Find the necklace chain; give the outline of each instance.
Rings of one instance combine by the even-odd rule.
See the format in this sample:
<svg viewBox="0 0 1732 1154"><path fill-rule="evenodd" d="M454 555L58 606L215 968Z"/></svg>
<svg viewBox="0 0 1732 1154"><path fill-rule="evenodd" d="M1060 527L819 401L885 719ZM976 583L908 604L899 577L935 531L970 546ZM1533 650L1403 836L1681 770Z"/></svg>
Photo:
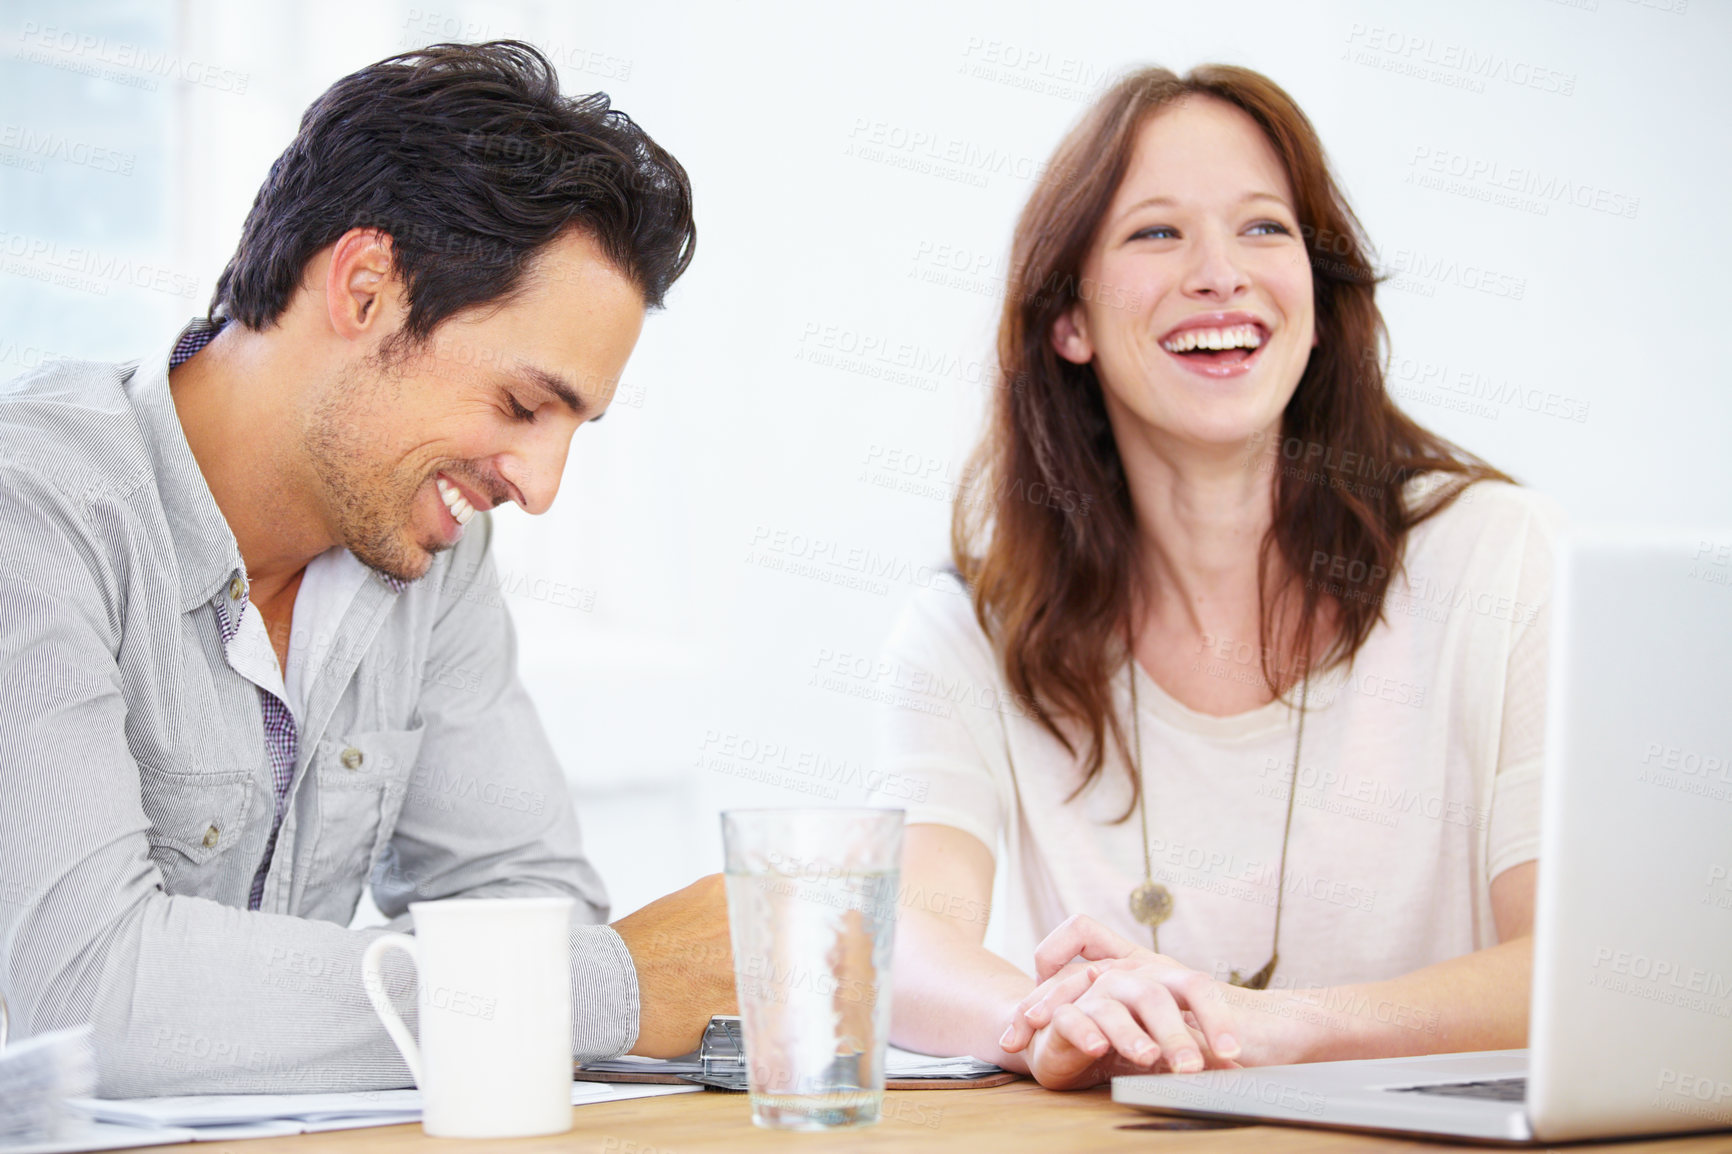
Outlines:
<svg viewBox="0 0 1732 1154"><path fill-rule="evenodd" d="M1138 669L1133 655L1128 665L1133 757L1138 789L1138 806L1145 866L1145 880L1133 890L1130 901L1133 917L1150 928L1152 948L1159 954L1158 927L1172 915L1174 902L1170 889L1154 882L1151 843L1146 811L1147 780L1144 772L1136 682ZM1280 933L1285 894L1285 877L1308 697L1309 676L1302 679L1296 736L1290 775L1277 886L1277 900L1270 957L1263 967L1247 978L1234 969L1230 976L1231 985L1260 990L1266 988L1278 964Z"/></svg>
<svg viewBox="0 0 1732 1154"><path fill-rule="evenodd" d="M1129 666L1134 762L1138 786L1138 805L1144 851L1145 879L1131 894L1132 915L1139 921L1150 926L1152 945L1158 954L1158 925L1172 915L1173 899L1170 891L1153 881L1152 854L1146 815L1147 781L1143 770L1140 734L1140 721L1136 695L1136 663L1133 655ZM1247 978L1235 970L1230 973L1230 984L1257 990L1266 989L1278 964L1281 923L1284 906L1286 869L1308 697L1309 676L1302 681L1292 767L1289 776L1289 784L1278 879L1277 901L1270 958L1261 969ZM1007 719L1000 713L1001 735L1013 791L1020 808L1021 802L1014 759L1011 754Z"/></svg>

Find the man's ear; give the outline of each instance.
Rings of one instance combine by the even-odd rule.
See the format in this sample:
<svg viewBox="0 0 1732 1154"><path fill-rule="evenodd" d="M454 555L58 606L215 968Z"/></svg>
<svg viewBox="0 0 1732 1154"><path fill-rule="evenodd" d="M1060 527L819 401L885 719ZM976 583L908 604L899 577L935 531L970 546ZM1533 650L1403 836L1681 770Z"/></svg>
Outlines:
<svg viewBox="0 0 1732 1154"><path fill-rule="evenodd" d="M397 308L400 286L393 275L392 242L389 235L378 230L356 228L348 231L334 243L327 272L325 290L329 319L333 329L342 339L355 340L390 330L395 326L384 316Z"/></svg>
<svg viewBox="0 0 1732 1154"><path fill-rule="evenodd" d="M1079 365L1091 362L1094 357L1094 351L1088 333L1081 302L1075 302L1053 322L1050 335L1051 342L1056 352L1065 359Z"/></svg>

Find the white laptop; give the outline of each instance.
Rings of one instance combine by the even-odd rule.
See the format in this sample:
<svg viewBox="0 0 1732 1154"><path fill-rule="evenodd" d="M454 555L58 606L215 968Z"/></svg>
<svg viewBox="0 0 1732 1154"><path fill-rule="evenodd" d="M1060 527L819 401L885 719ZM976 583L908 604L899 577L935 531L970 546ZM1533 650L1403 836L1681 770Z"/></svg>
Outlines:
<svg viewBox="0 0 1732 1154"><path fill-rule="evenodd" d="M1732 1128L1732 530L1717 533L1580 535L1566 541L1559 558L1552 615L1545 776L1528 1049L1115 1078L1113 1100L1148 1111L1516 1143L1552 1142Z"/></svg>

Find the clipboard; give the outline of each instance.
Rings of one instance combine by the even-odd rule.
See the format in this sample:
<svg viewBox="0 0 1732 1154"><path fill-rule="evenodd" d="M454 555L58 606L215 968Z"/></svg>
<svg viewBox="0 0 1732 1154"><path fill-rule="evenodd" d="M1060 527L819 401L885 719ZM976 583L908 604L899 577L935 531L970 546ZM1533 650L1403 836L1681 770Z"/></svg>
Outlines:
<svg viewBox="0 0 1732 1154"><path fill-rule="evenodd" d="M699 1050L680 1058L663 1060L631 1056L588 1063L574 1063L574 1080L586 1081L665 1084L700 1084L713 1089L742 1092L747 1090L743 1037L738 1016L724 1015L713 1017L706 1028ZM886 1090L950 1090L982 1088L1006 1084L1021 1077L1017 1074L978 1061L966 1076L886 1077Z"/></svg>

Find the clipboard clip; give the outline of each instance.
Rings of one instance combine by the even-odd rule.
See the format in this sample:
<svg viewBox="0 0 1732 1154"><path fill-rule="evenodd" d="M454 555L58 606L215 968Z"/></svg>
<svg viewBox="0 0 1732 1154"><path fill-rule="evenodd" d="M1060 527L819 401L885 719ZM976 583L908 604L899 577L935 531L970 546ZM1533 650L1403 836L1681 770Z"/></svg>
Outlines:
<svg viewBox="0 0 1732 1154"><path fill-rule="evenodd" d="M747 1091L748 1084L741 1019L732 1015L716 1015L707 1024L698 1053L702 1073L681 1076L684 1080L724 1090Z"/></svg>

